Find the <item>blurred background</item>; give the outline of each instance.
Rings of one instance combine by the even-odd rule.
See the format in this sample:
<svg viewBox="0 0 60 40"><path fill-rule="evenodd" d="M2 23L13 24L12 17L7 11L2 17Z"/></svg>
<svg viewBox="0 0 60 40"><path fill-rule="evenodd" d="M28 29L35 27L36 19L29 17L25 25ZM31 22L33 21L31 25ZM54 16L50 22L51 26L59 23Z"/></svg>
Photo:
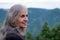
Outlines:
<svg viewBox="0 0 60 40"><path fill-rule="evenodd" d="M0 0L0 29L4 21L7 14L7 12L10 8L12 6L16 4L21 4L27 7L28 9L28 20L29 18L28 26L26 32L26 40L60 40L60 0ZM0 33L0 35L1 35L1 34ZM1 38L1 37L0 36L0 38Z"/></svg>

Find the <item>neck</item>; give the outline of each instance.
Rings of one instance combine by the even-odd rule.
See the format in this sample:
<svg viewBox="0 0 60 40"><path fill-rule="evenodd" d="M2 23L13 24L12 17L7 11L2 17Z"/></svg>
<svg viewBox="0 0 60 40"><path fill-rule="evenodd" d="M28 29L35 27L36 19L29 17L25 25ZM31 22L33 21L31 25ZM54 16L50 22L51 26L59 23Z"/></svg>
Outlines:
<svg viewBox="0 0 60 40"><path fill-rule="evenodd" d="M20 28L22 27L18 28L23 32L27 29L25 28Z"/></svg>
<svg viewBox="0 0 60 40"><path fill-rule="evenodd" d="M26 28L19 28L20 33L23 37L24 36L26 32Z"/></svg>

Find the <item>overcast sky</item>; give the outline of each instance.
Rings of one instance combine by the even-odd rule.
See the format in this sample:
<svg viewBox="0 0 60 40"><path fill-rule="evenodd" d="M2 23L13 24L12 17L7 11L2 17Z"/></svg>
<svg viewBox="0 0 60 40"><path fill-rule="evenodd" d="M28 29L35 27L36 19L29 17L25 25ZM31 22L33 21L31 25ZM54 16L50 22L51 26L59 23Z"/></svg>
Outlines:
<svg viewBox="0 0 60 40"><path fill-rule="evenodd" d="M0 0L0 8L6 8L4 9L8 8L7 9L16 4L21 4L27 7L27 8L31 7L36 8L43 8L50 9L59 8L60 10L60 0Z"/></svg>

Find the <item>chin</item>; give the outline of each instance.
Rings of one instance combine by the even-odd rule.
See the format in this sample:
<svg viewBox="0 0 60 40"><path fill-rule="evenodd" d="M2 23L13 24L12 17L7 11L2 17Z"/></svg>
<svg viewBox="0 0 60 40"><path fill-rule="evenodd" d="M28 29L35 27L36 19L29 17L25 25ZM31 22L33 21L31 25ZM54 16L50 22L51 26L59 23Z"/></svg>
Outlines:
<svg viewBox="0 0 60 40"><path fill-rule="evenodd" d="M23 28L26 28L26 26L23 26Z"/></svg>
<svg viewBox="0 0 60 40"><path fill-rule="evenodd" d="M26 25L20 25L21 28L26 28L28 26Z"/></svg>
<svg viewBox="0 0 60 40"><path fill-rule="evenodd" d="M22 28L26 28L28 26L19 26Z"/></svg>

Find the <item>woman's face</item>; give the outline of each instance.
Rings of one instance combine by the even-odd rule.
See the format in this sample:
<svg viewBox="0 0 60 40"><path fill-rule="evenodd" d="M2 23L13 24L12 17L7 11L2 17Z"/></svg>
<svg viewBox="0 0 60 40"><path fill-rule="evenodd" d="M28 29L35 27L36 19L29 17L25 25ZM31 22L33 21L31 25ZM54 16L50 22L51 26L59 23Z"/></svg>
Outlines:
<svg viewBox="0 0 60 40"><path fill-rule="evenodd" d="M22 28L26 28L27 26L28 18L28 14L26 10L22 10L22 12L19 12L17 18L16 22L19 27Z"/></svg>

